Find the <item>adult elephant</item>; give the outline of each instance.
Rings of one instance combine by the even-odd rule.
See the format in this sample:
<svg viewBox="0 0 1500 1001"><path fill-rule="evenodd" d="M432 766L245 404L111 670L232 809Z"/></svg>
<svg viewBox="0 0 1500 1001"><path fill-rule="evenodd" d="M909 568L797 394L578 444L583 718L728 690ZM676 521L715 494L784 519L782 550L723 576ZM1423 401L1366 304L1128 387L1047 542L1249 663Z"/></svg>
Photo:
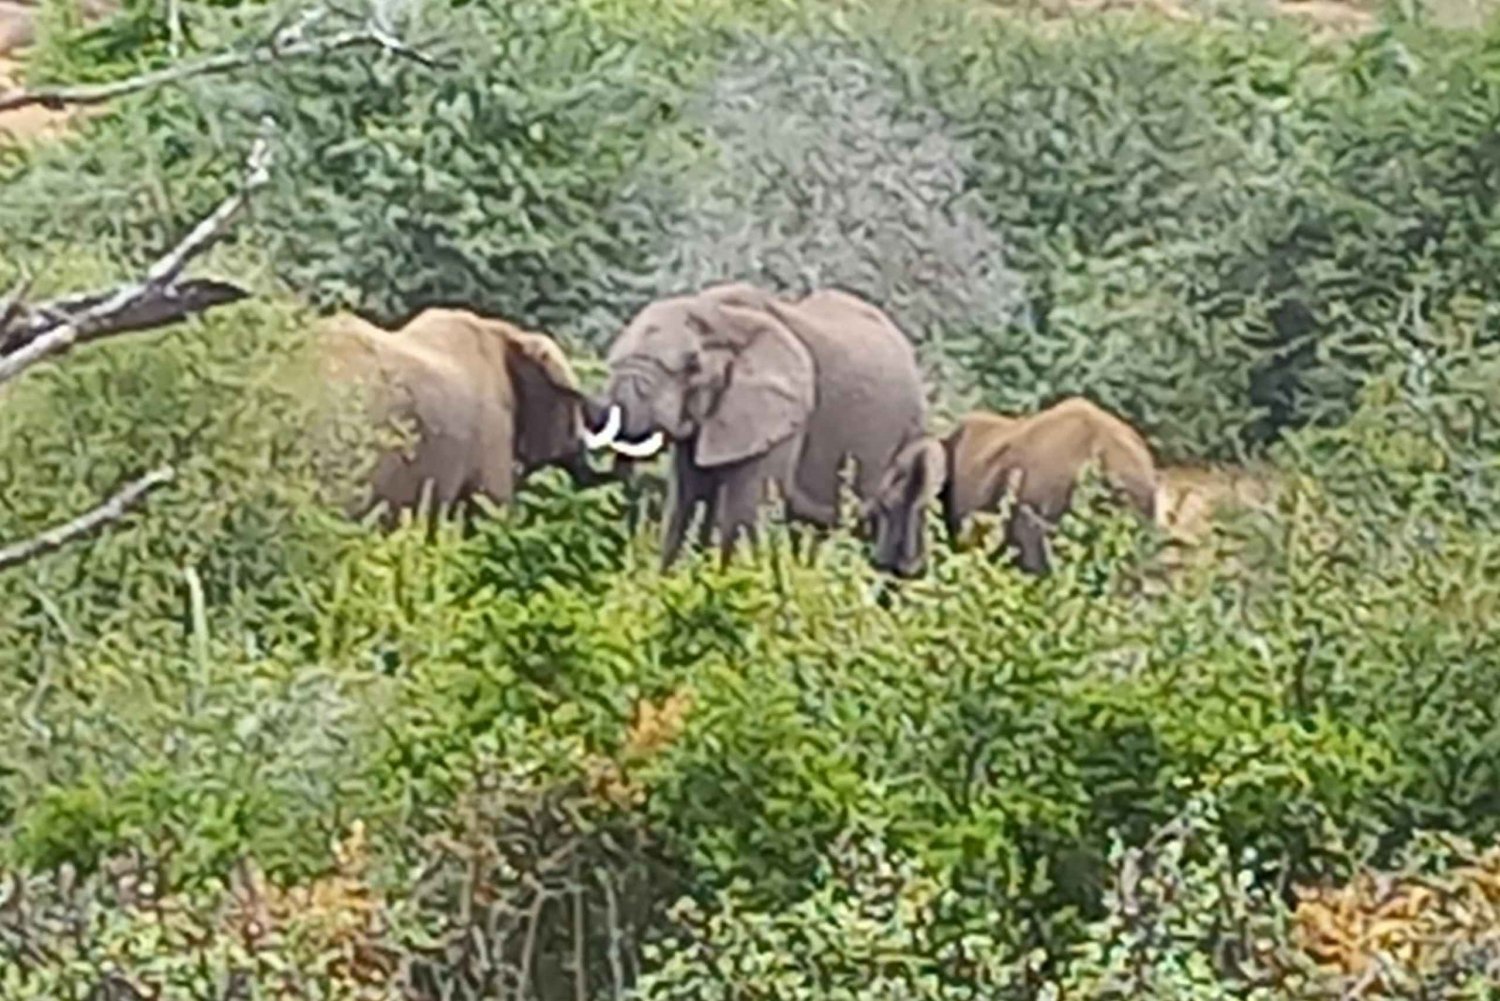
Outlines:
<svg viewBox="0 0 1500 1001"><path fill-rule="evenodd" d="M899 448L922 433L926 403L912 343L879 308L845 292L826 288L790 302L746 282L711 285L695 293L660 299L642 308L610 346L607 357L610 376L602 408L608 423L590 437L592 447L610 447L630 458L648 457L670 442L673 468L665 517L662 567L669 567L678 556L694 507L705 506L702 541L716 528L724 561L741 535L754 543L757 510L773 487L781 496L788 518L828 530L839 522L840 473L846 460L854 460L853 492L862 500L872 492L880 474Z"/></svg>
<svg viewBox="0 0 1500 1001"><path fill-rule="evenodd" d="M416 434L410 447L381 447L370 476L368 501L349 510L359 518L383 502L382 524L389 527L429 491L433 517L457 507L468 513L476 496L504 505L511 500L519 481L540 468L559 465L585 486L604 478L590 470L582 437L591 414L569 361L553 339L465 309L427 308L393 332L347 314L330 320L321 332L322 376L339 387L356 387L365 416L377 423L403 422Z"/></svg>
<svg viewBox="0 0 1500 1001"><path fill-rule="evenodd" d="M1070 397L1037 413L1020 417L976 410L963 416L946 436L909 442L886 469L865 514L874 523L873 563L880 569L908 578L921 572L926 560L924 510L935 497L939 501L950 542L957 539L972 514L999 509L1008 498L1013 503L1005 528L1005 546L1020 569L1035 576L1049 572L1051 564L1047 543L1052 529L1070 508L1074 491L1086 464L1097 463L1110 490L1150 522L1158 519L1158 477L1152 453L1144 438L1127 423L1083 397Z"/></svg>

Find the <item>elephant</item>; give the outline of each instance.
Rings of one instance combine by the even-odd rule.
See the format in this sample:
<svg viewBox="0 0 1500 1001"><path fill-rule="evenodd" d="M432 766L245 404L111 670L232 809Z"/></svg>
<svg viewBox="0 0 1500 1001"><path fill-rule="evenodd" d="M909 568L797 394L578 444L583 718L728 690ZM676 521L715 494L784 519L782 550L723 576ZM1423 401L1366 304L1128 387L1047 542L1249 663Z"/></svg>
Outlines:
<svg viewBox="0 0 1500 1001"><path fill-rule="evenodd" d="M678 556L695 507L706 508L698 539L703 546L717 530L722 564L727 562L739 537L755 545L757 512L775 491L789 520L825 532L839 524L841 477L845 464L853 461L853 490L857 498L869 497L881 472L902 445L922 434L927 406L915 351L909 339L882 310L852 294L833 288L818 289L792 302L746 282L724 282L653 301L637 312L607 349L608 389L595 406L605 414L605 427L591 426L590 447L609 447L633 460L652 456L671 442L672 466L663 528L662 569L670 567Z"/></svg>
<svg viewBox="0 0 1500 1001"><path fill-rule="evenodd" d="M1015 503L1006 524L1005 544L1018 568L1037 577L1051 572L1047 537L1071 505L1074 490L1086 464L1097 463L1109 488L1151 523L1158 520L1159 479L1151 450L1141 435L1127 423L1083 397L1071 396L1035 414L1019 417L978 410L967 413L941 438L927 437L907 444L884 471L878 488L865 513L874 522L873 564L901 578L919 575L927 563L923 512L932 500L938 499L949 540L957 541L968 518L978 511L998 509L1008 495Z"/></svg>
<svg viewBox="0 0 1500 1001"><path fill-rule="evenodd" d="M383 502L382 526L392 527L402 512L415 508L430 483L432 516L457 509L467 518L480 495L499 506L509 503L519 482L538 469L554 465L567 471L576 485L591 486L609 478L589 467L583 436L588 421L598 421L564 353L551 338L464 308L423 308L394 332L344 314L328 322L320 340L323 378L335 385L361 387L367 416L377 422L409 421L417 436L410 450L382 446L370 476L370 498L350 508L348 514L361 518Z"/></svg>

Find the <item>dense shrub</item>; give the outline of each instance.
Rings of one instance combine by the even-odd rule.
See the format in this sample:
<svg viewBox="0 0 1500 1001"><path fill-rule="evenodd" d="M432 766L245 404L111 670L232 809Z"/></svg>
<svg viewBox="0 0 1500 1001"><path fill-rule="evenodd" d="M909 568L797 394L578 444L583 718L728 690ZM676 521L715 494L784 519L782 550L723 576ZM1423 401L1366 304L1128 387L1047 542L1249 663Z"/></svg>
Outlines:
<svg viewBox="0 0 1500 1001"><path fill-rule="evenodd" d="M939 341L947 333L1002 330L1023 302L1018 277L1007 268L1005 243L983 221L968 183L973 159L922 96L906 87L900 66L887 66L868 39L780 33L739 38L683 110L683 125L707 147L688 181L675 176L647 180L646 199L663 228L658 251L641 293L651 298L737 277L795 296L826 285L844 288L884 305L907 334L920 343ZM953 391L952 373L936 382ZM937 364L944 356L935 349L927 354ZM598 332L611 336L616 319Z"/></svg>
<svg viewBox="0 0 1500 1001"><path fill-rule="evenodd" d="M134 254L164 241L163 216L181 226L215 196L227 165L262 112L275 113L286 135L285 186L258 226L285 279L319 304L348 304L391 319L432 301L465 301L597 346L650 296L723 277L750 277L793 290L815 281L848 285L888 307L931 352L943 404L1024 408L1081 391L1137 420L1170 457L1232 457L1310 421L1333 425L1350 414L1374 335L1405 302L1428 319L1466 297L1494 297L1495 128L1500 119L1493 31L1455 33L1424 24L1391 22L1367 37L1316 43L1295 27L1168 26L1146 17L1043 26L949 2L920 10L879 2L847 11L658 3L626 16L616 4L575 2L392 8L384 16L452 64L437 69L387 54L278 67L149 94L97 127L95 151L47 150L15 167L0 227L26 241L72 231L100 233Z"/></svg>
<svg viewBox="0 0 1500 1001"><path fill-rule="evenodd" d="M1500 366L1488 285L1494 35L1448 37L1414 25L1321 50L1283 29L1166 28L1145 19L1052 31L939 7L906 21L883 9L795 18L666 0L630 10L604 1L408 11L415 23L466 29L438 47L457 69L372 57L283 68L145 97L89 127L90 155L63 145L15 160L0 218L7 244L71 266L50 280L102 284L79 245L150 256L223 190L253 117L271 109L283 124L283 175L244 229L275 270L266 277L243 251L216 259L267 295L176 328L90 347L6 387L0 401L0 540L21 536L87 505L131 472L171 460L180 478L117 527L0 577L0 861L27 890L0 905L0 984L19 997L89 997L106 970L194 998L280 988L411 997L491 997L530 968L545 996L723 997L731 987L777 997L1318 996L1278 888L1395 864L1423 828L1497 836L1499 641L1480 625L1500 612ZM1270 441L1281 484L1270 507L1221 523L1197 558L1165 576L1159 537L1085 493L1061 533L1057 574L1024 579L977 550L940 545L921 580L882 581L848 534L795 559L781 530L725 569L703 554L662 575L651 535L630 531L620 486L580 491L548 474L473 530L369 532L335 518L330 501L359 444L307 393L307 315L283 291L392 316L447 297L597 343L646 296L718 270L852 284L885 303L939 360L960 361L989 402L1011 407L1079 390L1140 420L1165 455L1227 453L1238 440ZM1456 943L1454 964L1394 982L1452 983L1487 968L1483 944ZM864 234L800 212L792 190L867 215ZM758 111L726 99L765 73L778 100ZM39 194L80 175L97 179L53 211ZM138 853L153 892L118 886L118 867ZM849 141L871 159L824 163L812 150ZM367 867L324 848L360 829ZM937 243L929 258L890 241L915 229ZM971 398L958 380L935 383L947 404ZM145 166L135 189L104 183Z"/></svg>

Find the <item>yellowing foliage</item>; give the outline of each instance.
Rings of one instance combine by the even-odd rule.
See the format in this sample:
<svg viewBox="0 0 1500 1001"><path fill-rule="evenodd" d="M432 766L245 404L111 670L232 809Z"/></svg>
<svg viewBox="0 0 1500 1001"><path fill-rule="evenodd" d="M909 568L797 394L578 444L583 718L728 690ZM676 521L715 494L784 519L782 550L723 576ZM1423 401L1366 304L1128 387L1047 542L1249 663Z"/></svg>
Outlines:
<svg viewBox="0 0 1500 1001"><path fill-rule="evenodd" d="M1346 997L1400 996L1403 988L1480 949L1500 953L1500 846L1495 846L1466 864L1440 876L1416 876L1398 873L1365 872L1343 887L1298 888L1299 901L1294 914L1294 939L1297 946L1329 974L1354 981Z"/></svg>
<svg viewBox="0 0 1500 1001"><path fill-rule="evenodd" d="M335 864L331 872L306 884L283 888L267 882L253 862L242 865L225 918L226 930L236 935L250 953L279 951L295 940L297 954L317 956L317 974L342 985L373 989L386 985L395 968L395 958L378 944L382 932L383 900L367 885L368 849L363 822L354 821L347 836L332 843ZM288 982L277 997L301 996ZM384 996L377 990L370 997ZM304 968L302 974L315 972Z"/></svg>
<svg viewBox="0 0 1500 1001"><path fill-rule="evenodd" d="M642 699L637 702L632 720L627 729L619 761L596 756L586 766L591 794L617 806L624 807L638 805L644 800L645 788L626 774L630 765L648 760L676 740L683 730L694 699L692 688L682 687L673 692L657 704L648 699Z"/></svg>

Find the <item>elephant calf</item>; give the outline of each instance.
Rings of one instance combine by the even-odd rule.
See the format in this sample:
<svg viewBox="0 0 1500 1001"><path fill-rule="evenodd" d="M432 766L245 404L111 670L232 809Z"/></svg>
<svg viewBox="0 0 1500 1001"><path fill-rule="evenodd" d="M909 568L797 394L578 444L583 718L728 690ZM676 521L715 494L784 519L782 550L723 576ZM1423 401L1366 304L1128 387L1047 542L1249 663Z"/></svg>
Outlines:
<svg viewBox="0 0 1500 1001"><path fill-rule="evenodd" d="M885 470L878 491L864 512L874 526L874 565L904 578L920 574L926 562L925 506L938 497L949 539L957 540L968 518L976 512L999 509L1008 494L1014 501L1005 531L1006 547L1022 570L1043 575L1051 569L1046 537L1071 505L1072 496L1085 464L1097 462L1109 487L1147 519L1156 521L1158 484L1155 463L1147 443L1131 426L1086 399L1074 396L1035 414L1021 418L980 411L967 413L944 438L924 438L906 446Z"/></svg>
<svg viewBox="0 0 1500 1001"><path fill-rule="evenodd" d="M348 513L360 517L383 501L382 525L392 526L402 511L414 509L428 488L433 516L461 505L466 511L476 495L501 505L511 501L518 480L541 467L561 466L585 486L600 479L588 466L582 434L591 413L567 358L551 337L521 330L505 321L461 309L427 308L396 331L388 331L356 317L340 315L321 332L323 376L335 384L362 386L368 417L380 423L401 419L415 425L416 441L412 449L384 448L374 463L369 503Z"/></svg>

